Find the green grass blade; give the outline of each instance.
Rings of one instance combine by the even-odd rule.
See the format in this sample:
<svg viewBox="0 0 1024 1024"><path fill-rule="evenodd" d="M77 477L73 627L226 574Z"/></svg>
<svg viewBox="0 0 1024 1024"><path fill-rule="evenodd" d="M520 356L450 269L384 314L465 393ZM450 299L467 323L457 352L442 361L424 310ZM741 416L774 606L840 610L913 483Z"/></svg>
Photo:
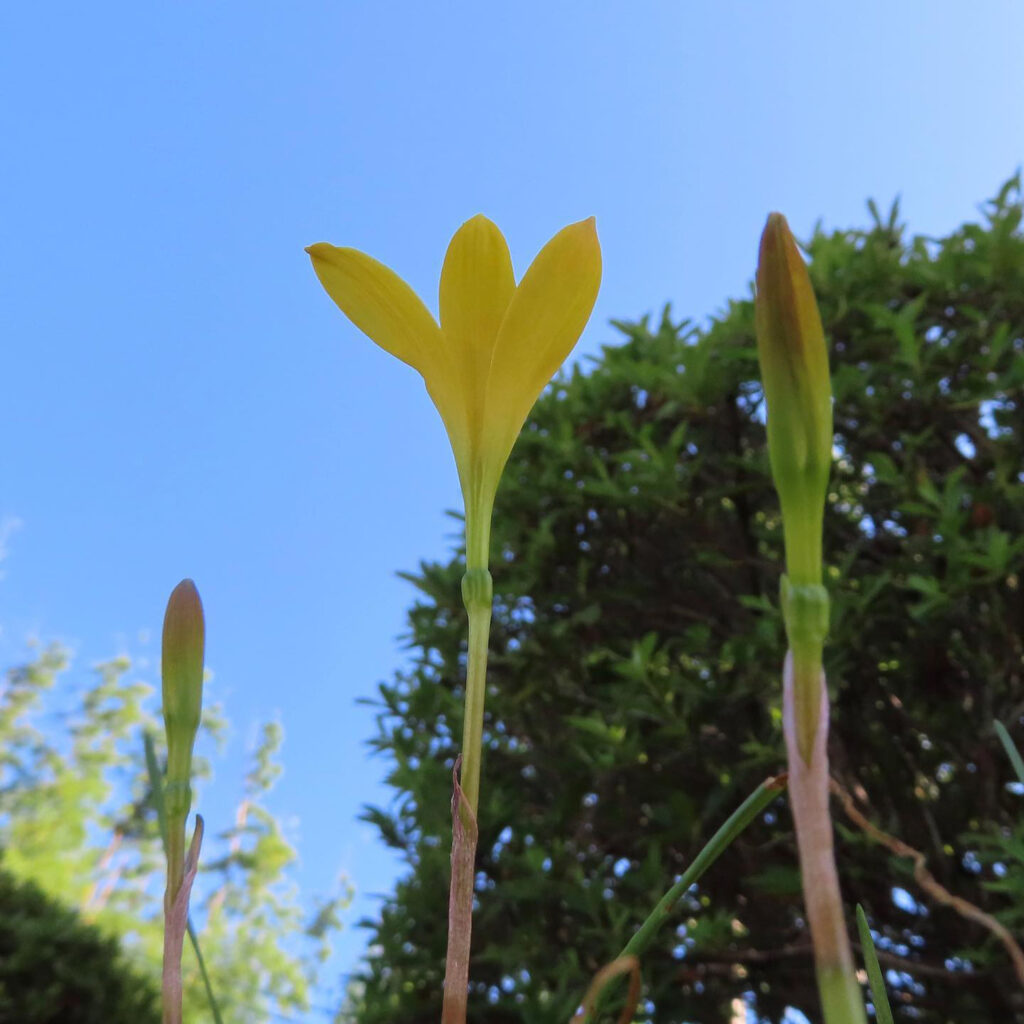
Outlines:
<svg viewBox="0 0 1024 1024"><path fill-rule="evenodd" d="M163 844L166 852L166 816L163 791L162 778L155 750L155 745L151 734L147 730L144 734L145 755L153 802L157 815ZM187 930L199 968L210 1008L215 1024L224 1024L218 1006L200 947L198 936L190 919L187 924Z"/></svg>
<svg viewBox="0 0 1024 1024"><path fill-rule="evenodd" d="M190 918L187 923L187 929L200 971L211 1012L214 1018L215 1024L223 1024L223 1022L201 951L197 934Z"/></svg>
<svg viewBox="0 0 1024 1024"><path fill-rule="evenodd" d="M745 829L757 817L768 807L785 787L785 776L766 779L734 812L707 843L680 878L664 895L647 918L622 949L615 962L637 958L648 948L660 928L671 916L678 902L691 886L697 882L720 855ZM579 1020L583 1024L589 1019L595 1019L601 999L597 996L591 1013L584 1012Z"/></svg>
<svg viewBox="0 0 1024 1024"><path fill-rule="evenodd" d="M1024 760L1021 755L1009 734L1008 729L997 719L994 723L995 730L1011 762L1020 782L1024 784Z"/></svg>
<svg viewBox="0 0 1024 1024"><path fill-rule="evenodd" d="M879 964L872 936L862 907L858 904L856 909L858 929L875 1012L875 1017L878 1024L894 1024L893 1016L886 993L884 977Z"/></svg>
<svg viewBox="0 0 1024 1024"><path fill-rule="evenodd" d="M153 804L157 814L162 843L166 854L166 816L162 780L162 775L156 755L152 734L147 729L144 733L144 741L145 755Z"/></svg>
<svg viewBox="0 0 1024 1024"><path fill-rule="evenodd" d="M660 927L670 916L679 900L693 884L697 882L720 855L779 794L784 785L779 779L774 778L765 781L750 795L720 828L695 858L680 878L665 894L648 917L623 948L618 957L639 956L647 949Z"/></svg>

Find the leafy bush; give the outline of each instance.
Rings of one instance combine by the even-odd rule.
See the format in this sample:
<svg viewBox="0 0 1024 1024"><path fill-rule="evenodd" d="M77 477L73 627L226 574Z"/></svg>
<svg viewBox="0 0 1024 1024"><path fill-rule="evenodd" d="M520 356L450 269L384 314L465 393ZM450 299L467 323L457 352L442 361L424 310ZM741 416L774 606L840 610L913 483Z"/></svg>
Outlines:
<svg viewBox="0 0 1024 1024"><path fill-rule="evenodd" d="M7 871L0 871L0 1024L157 1024L160 1020L158 988L125 959L115 939L84 923L75 912L50 899L33 883L17 882Z"/></svg>
<svg viewBox="0 0 1024 1024"><path fill-rule="evenodd" d="M165 866L143 753L142 730L150 729L162 745L162 730L151 712L152 687L128 677L131 665L125 657L98 666L92 678L72 671L66 650L50 645L27 663L7 672L0 698L0 841L5 869L19 882L29 882L63 906L77 908L107 934L126 938L138 954L139 968L158 989L162 956ZM227 828L209 825L200 872L201 898L193 900L193 911L202 932L202 946L225 1024L306 1013L335 929L345 894L304 906L290 876L296 854L265 801L279 773L280 727L271 722L262 728L233 823ZM194 1024L212 1021L201 977L190 949L184 957L185 1019ZM216 709L204 715L207 739L224 728ZM21 976L10 976L6 997L13 1001L24 997L15 987ZM39 920L40 943L53 921L52 914ZM209 777L210 763L199 758L197 779Z"/></svg>
<svg viewBox="0 0 1024 1024"><path fill-rule="evenodd" d="M734 301L704 329L686 320L616 324L626 338L584 371L561 378L538 404L506 470L495 519L495 591L482 796L470 1020L495 1024L568 1020L590 975L608 961L721 821L761 779L782 767L779 666L785 644L777 601L782 541L777 502L768 475L751 301ZM939 241L906 236L895 209L865 229L814 235L811 270L832 351L837 452L826 520L825 550L834 617L826 660L833 700L832 771L867 819L924 854L937 884L976 907L1018 925L1024 880L1011 843L1023 808L991 726L996 717L1021 734L1024 531L1024 240L1019 176L986 206L984 218ZM394 807L366 812L410 866L373 928L369 959L352 992L361 1024L434 1022L439 1016L445 940L451 770L461 732L465 623L460 595L461 559L410 575L422 595L409 614L411 666L379 689L379 733L372 745L393 763ZM788 808L783 797L716 864L642 965L648 992L640 1014L656 1021L727 1021L738 998L775 1023L793 1006L815 1020L816 995ZM837 807L839 865L847 904L864 903L893 989L897 1018L937 1023L1023 1020L1019 986L1005 951L987 930L939 901L914 878L911 863L873 840Z"/></svg>

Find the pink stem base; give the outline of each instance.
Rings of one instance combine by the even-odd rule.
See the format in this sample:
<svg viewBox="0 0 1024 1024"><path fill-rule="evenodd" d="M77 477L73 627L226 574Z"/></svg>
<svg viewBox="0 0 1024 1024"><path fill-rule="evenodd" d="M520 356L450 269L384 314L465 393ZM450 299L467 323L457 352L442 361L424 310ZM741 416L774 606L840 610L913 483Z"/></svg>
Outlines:
<svg viewBox="0 0 1024 1024"><path fill-rule="evenodd" d="M805 759L799 748L792 653L787 653L784 671L783 717L789 767L789 795L795 823L806 911L814 948L815 964L827 1024L858 1024L866 1020L844 916L834 852L833 830L829 807L829 770L827 752L829 705L824 673L820 681L821 690L818 723L809 759Z"/></svg>

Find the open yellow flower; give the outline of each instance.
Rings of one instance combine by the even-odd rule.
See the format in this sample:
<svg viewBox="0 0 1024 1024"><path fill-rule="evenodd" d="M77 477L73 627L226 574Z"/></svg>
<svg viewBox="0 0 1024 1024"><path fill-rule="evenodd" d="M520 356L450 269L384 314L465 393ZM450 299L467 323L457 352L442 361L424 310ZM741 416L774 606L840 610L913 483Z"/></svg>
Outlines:
<svg viewBox="0 0 1024 1024"><path fill-rule="evenodd" d="M439 288L440 324L411 288L390 269L360 251L319 242L307 249L322 285L348 318L381 347L419 371L444 422L454 451L466 507L468 568L487 567L491 511L500 476L520 430L537 397L576 343L594 307L601 277L601 255L593 218L567 226L547 243L516 286L508 245L497 226L480 214L466 222L454 235L445 257Z"/></svg>

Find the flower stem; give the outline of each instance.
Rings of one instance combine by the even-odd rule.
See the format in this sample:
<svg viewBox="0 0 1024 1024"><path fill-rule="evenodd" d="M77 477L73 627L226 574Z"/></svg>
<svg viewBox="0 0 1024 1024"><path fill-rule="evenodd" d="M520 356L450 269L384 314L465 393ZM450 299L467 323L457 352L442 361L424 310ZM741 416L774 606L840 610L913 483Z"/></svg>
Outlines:
<svg viewBox="0 0 1024 1024"><path fill-rule="evenodd" d="M794 654L790 651L785 661L783 717L789 764L789 793L795 823L805 904L814 950L816 971L825 1024L866 1024L866 1016L845 923L834 854L832 823L829 810L829 773L827 755L828 701L824 672L818 674L818 720L811 749L806 754L801 745L801 723Z"/></svg>
<svg viewBox="0 0 1024 1024"><path fill-rule="evenodd" d="M462 584L463 599L469 617L469 634L462 751L454 771L452 808L453 826L446 963L441 1024L465 1024L467 1009L469 960L471 943L474 868L477 837L477 811L479 799L487 660L493 591L491 574L472 554Z"/></svg>
<svg viewBox="0 0 1024 1024"><path fill-rule="evenodd" d="M474 815L477 811L479 797L483 727L489 635L493 595L492 578L487 568L468 568L462 583L463 600L468 613L469 625L468 654L462 750L461 786L467 802Z"/></svg>
<svg viewBox="0 0 1024 1024"><path fill-rule="evenodd" d="M163 796L166 818L166 841L165 846L167 865L167 885L165 895L165 909L169 910L177 896L184 876L186 851L186 826L191 804L191 788L188 781L180 778L173 779L168 778Z"/></svg>

